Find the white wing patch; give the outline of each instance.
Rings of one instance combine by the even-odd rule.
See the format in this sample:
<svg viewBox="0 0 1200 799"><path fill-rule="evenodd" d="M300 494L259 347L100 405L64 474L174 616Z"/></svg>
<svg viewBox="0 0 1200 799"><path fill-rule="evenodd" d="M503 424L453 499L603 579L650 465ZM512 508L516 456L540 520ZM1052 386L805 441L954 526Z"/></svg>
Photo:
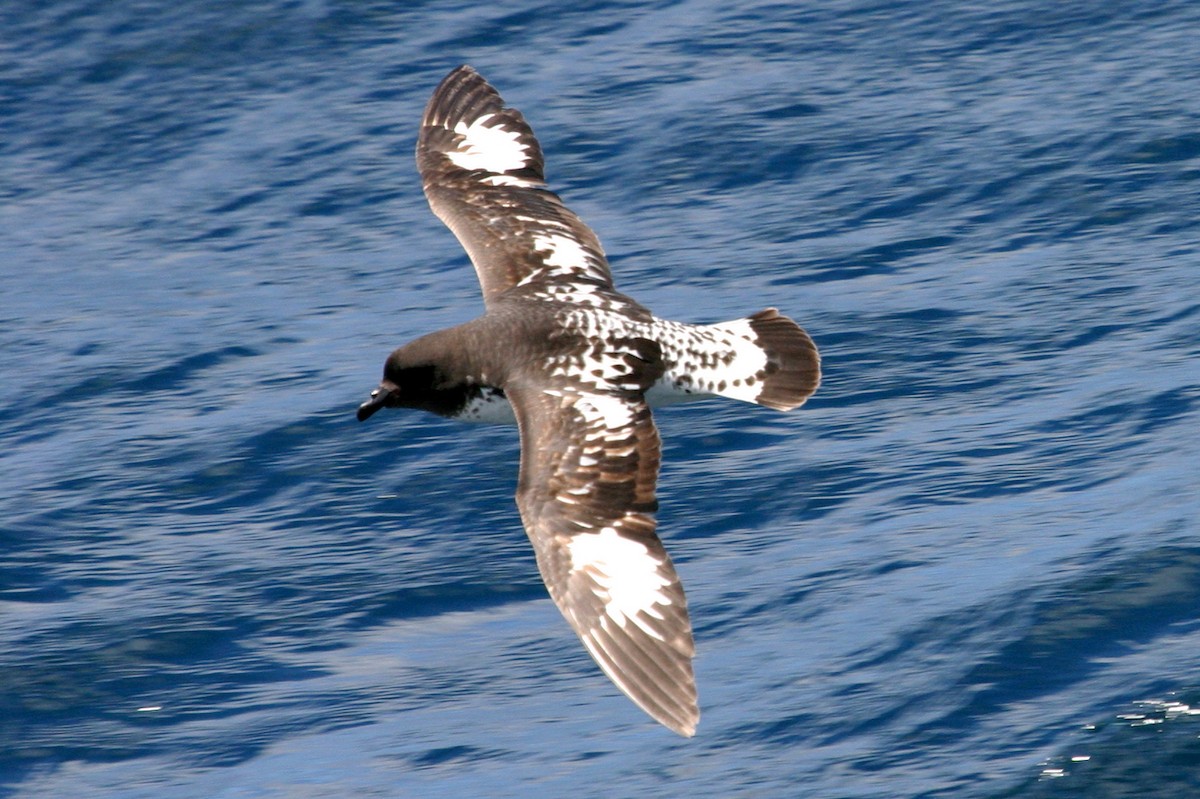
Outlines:
<svg viewBox="0 0 1200 799"><path fill-rule="evenodd" d="M602 427L603 431L596 431L606 438L624 439L628 437L630 429L634 424L635 406L618 396L601 394L591 394L580 397L574 407L581 413L590 431L594 431L596 427ZM606 375L603 379L612 379Z"/></svg>
<svg viewBox="0 0 1200 799"><path fill-rule="evenodd" d="M445 153L448 159L458 167L468 170L480 170L493 173L501 173L526 168L529 164L526 146L520 143L520 131L510 131L498 125L493 127L486 124L495 114L485 114L472 122L470 126L461 121L454 127L454 132L465 137L459 148ZM498 182L525 185L530 182L505 175L496 175L491 182L497 182L494 178L504 178Z"/></svg>
<svg viewBox="0 0 1200 799"><path fill-rule="evenodd" d="M604 605L606 615L623 629L629 620L660 641L664 639L639 620L639 613L661 620L665 617L655 606L671 606L671 600L662 590L671 584L671 580L661 572L664 563L639 542L621 536L613 526L603 528L599 533L582 533L570 537L566 543L571 563L571 574L584 573L589 577Z"/></svg>
<svg viewBox="0 0 1200 799"><path fill-rule="evenodd" d="M589 255L576 239L565 236L554 234L534 236L533 242L535 251L550 253L542 258L545 265L567 273L574 271L585 271L589 268L590 260Z"/></svg>

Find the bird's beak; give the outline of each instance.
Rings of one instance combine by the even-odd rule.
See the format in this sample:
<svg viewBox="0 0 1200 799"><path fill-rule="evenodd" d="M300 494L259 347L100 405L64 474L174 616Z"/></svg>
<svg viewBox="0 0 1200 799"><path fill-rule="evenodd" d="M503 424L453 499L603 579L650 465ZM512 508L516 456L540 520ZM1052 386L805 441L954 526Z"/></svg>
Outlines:
<svg viewBox="0 0 1200 799"><path fill-rule="evenodd" d="M382 384L372 392L369 399L360 405L357 411L357 419L361 422L366 420L377 411L386 405L395 388L386 384Z"/></svg>

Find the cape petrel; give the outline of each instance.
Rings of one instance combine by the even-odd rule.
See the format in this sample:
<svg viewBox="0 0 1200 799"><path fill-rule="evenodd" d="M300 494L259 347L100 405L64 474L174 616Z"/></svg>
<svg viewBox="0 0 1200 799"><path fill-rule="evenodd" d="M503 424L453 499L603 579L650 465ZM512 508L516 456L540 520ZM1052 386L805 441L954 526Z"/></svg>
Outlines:
<svg viewBox="0 0 1200 799"><path fill-rule="evenodd" d="M386 361L382 381L356 413L363 421L384 406L418 408L451 418L518 423L521 451L516 503L548 592L593 658L620 690L657 721L683 736L693 735L700 716L692 664L694 645L684 592L668 554L656 534L656 486L661 444L649 406L716 395L788 411L802 404L817 388L820 378L819 353L808 334L772 307L741 320L698 326L661 319L616 289L598 237L546 187L542 150L527 122L470 66L460 66L440 82L425 110L415 153L428 202L469 254L483 291L486 313L473 321L426 335L394 351Z"/></svg>

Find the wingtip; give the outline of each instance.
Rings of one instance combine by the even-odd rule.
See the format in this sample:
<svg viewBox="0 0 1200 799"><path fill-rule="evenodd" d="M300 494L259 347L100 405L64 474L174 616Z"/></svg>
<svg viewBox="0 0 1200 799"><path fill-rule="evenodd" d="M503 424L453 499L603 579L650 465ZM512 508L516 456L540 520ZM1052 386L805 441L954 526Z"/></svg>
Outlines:
<svg viewBox="0 0 1200 799"><path fill-rule="evenodd" d="M693 737L700 718L697 690L692 665L694 647L689 624L678 640L686 645L679 648L670 645L662 646L662 639L656 635L640 636L637 624L623 628L616 625L610 629L601 628L581 637L586 649L614 685L651 718L682 737Z"/></svg>
<svg viewBox="0 0 1200 799"><path fill-rule="evenodd" d="M700 712L698 706L694 706L688 709L688 715L685 719L674 721L670 721L659 718L656 719L666 727L682 737L691 739L695 736L697 727L700 719Z"/></svg>

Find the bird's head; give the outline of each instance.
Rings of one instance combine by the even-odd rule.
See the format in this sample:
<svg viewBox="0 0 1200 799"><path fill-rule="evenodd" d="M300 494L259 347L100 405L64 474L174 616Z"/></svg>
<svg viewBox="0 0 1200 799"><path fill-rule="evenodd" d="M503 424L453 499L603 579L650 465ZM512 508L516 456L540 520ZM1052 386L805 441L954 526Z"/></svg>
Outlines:
<svg viewBox="0 0 1200 799"><path fill-rule="evenodd" d="M359 406L356 414L359 421L364 421L383 407L406 407L433 410L434 400L444 389L441 385L443 378L438 367L428 363L414 363L402 347L392 354L386 362L383 379L367 400Z"/></svg>

